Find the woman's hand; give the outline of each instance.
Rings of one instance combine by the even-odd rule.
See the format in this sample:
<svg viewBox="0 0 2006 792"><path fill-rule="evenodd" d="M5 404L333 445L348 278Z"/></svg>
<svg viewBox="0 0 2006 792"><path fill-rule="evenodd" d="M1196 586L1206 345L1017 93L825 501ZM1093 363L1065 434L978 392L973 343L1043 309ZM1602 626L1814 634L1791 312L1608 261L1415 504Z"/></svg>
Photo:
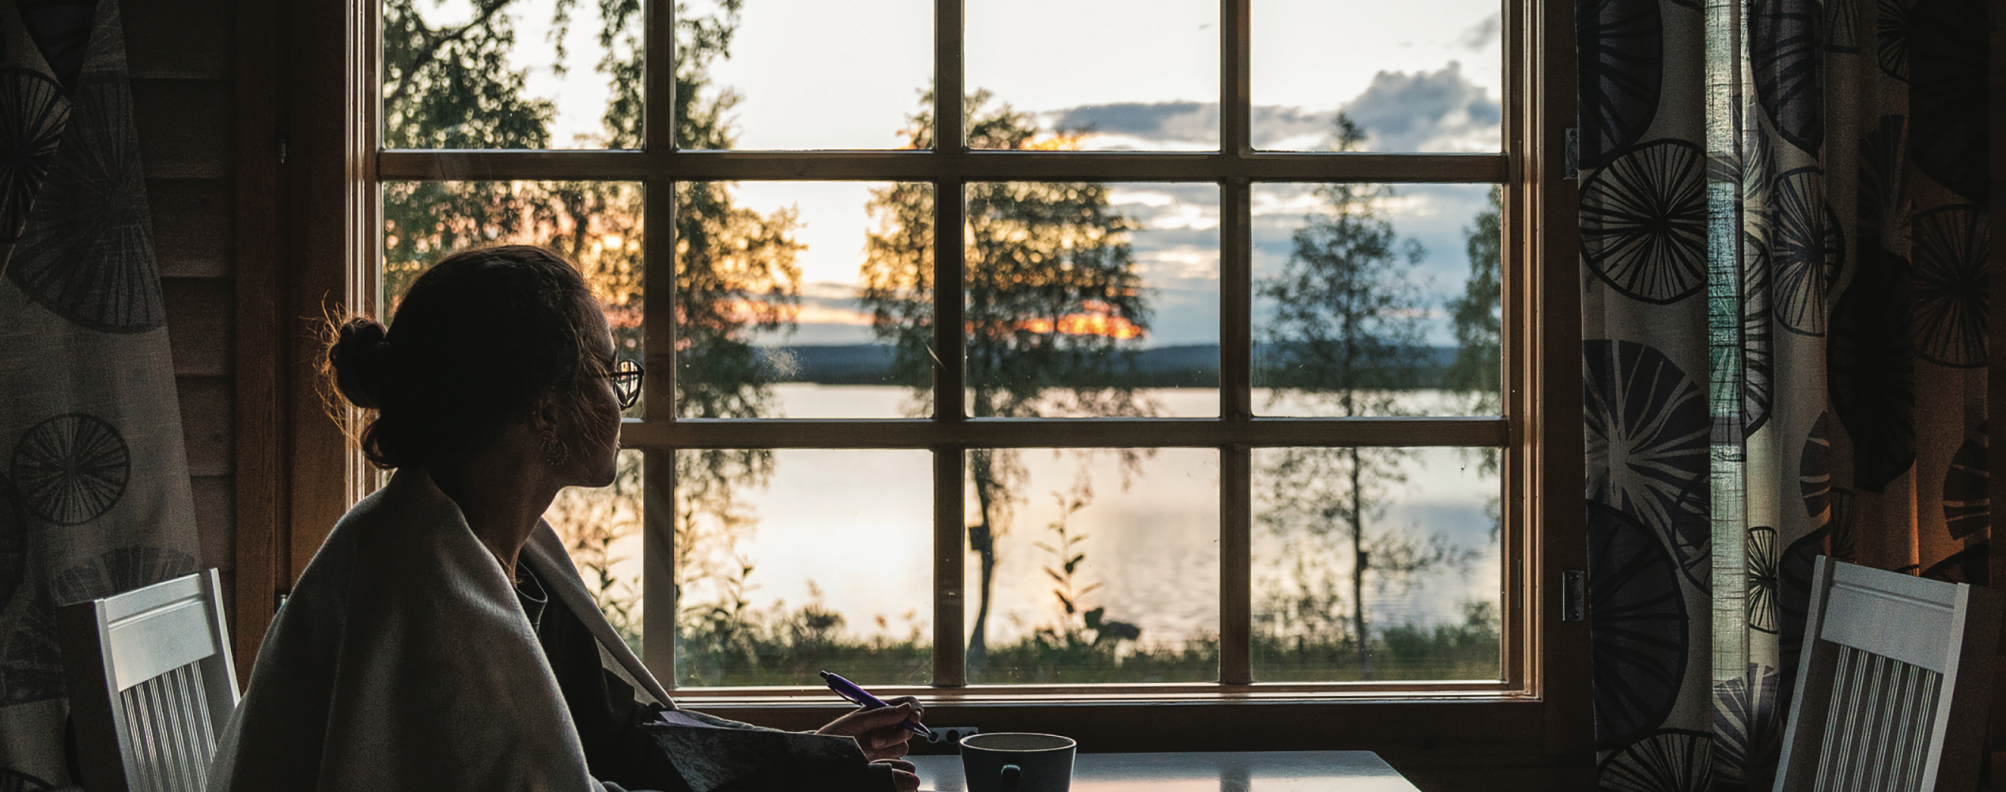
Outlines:
<svg viewBox="0 0 2006 792"><path fill-rule="evenodd" d="M919 779L916 773L916 766L911 762L901 759L889 759L872 762L874 763L891 767L897 792L918 792Z"/></svg>
<svg viewBox="0 0 2006 792"><path fill-rule="evenodd" d="M839 718L817 731L817 734L854 737L867 758L873 761L899 758L907 753L907 742L912 735L898 724L909 719L918 722L924 710L915 697L906 696L887 700L890 706L882 708L858 709Z"/></svg>

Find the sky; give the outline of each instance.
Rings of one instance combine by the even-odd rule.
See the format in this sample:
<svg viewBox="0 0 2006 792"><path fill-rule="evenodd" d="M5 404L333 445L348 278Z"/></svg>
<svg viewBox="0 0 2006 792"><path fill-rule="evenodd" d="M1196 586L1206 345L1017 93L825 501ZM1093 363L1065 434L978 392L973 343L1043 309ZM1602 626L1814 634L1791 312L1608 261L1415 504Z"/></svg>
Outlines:
<svg viewBox="0 0 2006 792"><path fill-rule="evenodd" d="M1502 41L1498 0L1405 0L1400 3L1317 0L1253 0L1252 129L1257 148L1312 151L1328 146L1331 118L1341 109L1366 128L1369 150L1439 152L1496 151L1500 148ZM1215 0L966 0L966 84L1032 114L1048 129L1092 128L1085 147L1109 150L1214 150L1217 146L1219 32ZM891 149L931 79L932 0L745 0L730 59L716 64L713 83L740 95L733 117L738 149ZM1138 223L1133 252L1157 312L1148 346L1217 342L1217 187L1210 184L1130 184L1113 190L1113 204ZM850 302L870 220L864 208L873 184L745 182L735 190L739 204L765 212L792 205L800 211L804 305L809 308L793 336L764 343L857 343L871 340ZM555 68L549 0L518 0L516 67L528 68L528 93L557 103L552 139L564 147L590 147L608 96L604 77L591 68L601 55L594 4L578 3L562 72ZM1483 185L1405 185L1385 208L1399 233L1418 241L1426 252L1418 281L1432 302L1430 341L1450 342L1441 302L1461 291L1468 267L1463 234L1485 201ZM1289 255L1289 235L1318 204L1306 185L1257 185L1254 200L1255 277L1277 272ZM470 18L469 0L445 0L425 11L435 24ZM692 14L715 14L715 0L688 0Z"/></svg>

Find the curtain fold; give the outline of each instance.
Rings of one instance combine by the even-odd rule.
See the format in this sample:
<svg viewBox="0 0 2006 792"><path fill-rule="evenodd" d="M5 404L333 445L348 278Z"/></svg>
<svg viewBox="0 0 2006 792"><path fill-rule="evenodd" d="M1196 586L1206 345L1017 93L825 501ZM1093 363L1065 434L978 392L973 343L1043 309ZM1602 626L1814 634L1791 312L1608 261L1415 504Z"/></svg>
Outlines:
<svg viewBox="0 0 2006 792"><path fill-rule="evenodd" d="M40 790L71 783L64 756L66 703L53 619L54 606L116 593L194 570L198 553L175 382L128 84L117 3L73 0L0 1L0 790Z"/></svg>
<svg viewBox="0 0 2006 792"><path fill-rule="evenodd" d="M1604 789L1769 789L1795 680L1814 558L1821 554L1944 580L1987 583L1989 511L1986 447L1988 6L1980 0L1583 0L1578 4L1584 388L1594 701L1600 782Z"/></svg>

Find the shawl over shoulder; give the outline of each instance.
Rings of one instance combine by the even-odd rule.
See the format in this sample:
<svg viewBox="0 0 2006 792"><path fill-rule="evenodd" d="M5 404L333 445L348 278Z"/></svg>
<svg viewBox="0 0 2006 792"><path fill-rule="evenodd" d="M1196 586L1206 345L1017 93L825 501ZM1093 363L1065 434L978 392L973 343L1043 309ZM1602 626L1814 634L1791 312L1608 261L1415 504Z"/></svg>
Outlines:
<svg viewBox="0 0 2006 792"><path fill-rule="evenodd" d="M476 538L458 509L422 471L404 470L349 512L333 529L264 638L247 693L220 739L208 789L216 792L243 790L605 790L589 776L583 751L549 665L500 565ZM667 695L637 662L626 670L665 705ZM566 580L582 589L573 570Z"/></svg>

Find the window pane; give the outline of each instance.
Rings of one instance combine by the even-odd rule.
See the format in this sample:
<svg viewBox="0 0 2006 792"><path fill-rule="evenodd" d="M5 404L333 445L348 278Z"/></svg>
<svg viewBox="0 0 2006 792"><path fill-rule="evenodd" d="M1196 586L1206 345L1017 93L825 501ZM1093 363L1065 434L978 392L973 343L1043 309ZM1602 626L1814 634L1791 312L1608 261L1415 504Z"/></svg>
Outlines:
<svg viewBox="0 0 2006 792"><path fill-rule="evenodd" d="M619 356L642 360L642 319L645 295L642 256L642 185L632 182L486 182L429 181L423 182L383 182L381 192L384 237L379 275L382 299L377 302L387 319L413 280L441 258L466 248L487 244L528 244L546 246L577 266L606 314ZM639 402L625 413L630 417L642 416Z"/></svg>
<svg viewBox="0 0 2006 792"><path fill-rule="evenodd" d="M743 183L685 183L678 186L678 404L685 418L885 418L929 415L932 380L932 187L925 183L747 182Z"/></svg>
<svg viewBox="0 0 2006 792"><path fill-rule="evenodd" d="M567 4L536 0L385 0L382 10L383 142L386 148L470 148L531 149L638 148L641 125L642 15L638 4Z"/></svg>
<svg viewBox="0 0 2006 792"><path fill-rule="evenodd" d="M968 109L969 146L976 149L1216 150L1218 146L1219 3L1208 0L969 0L966 5L966 84L971 94Z"/></svg>
<svg viewBox="0 0 2006 792"><path fill-rule="evenodd" d="M763 0L742 5L727 57L709 61L708 81L712 98L732 94L739 98L728 110L739 132L733 146L696 136L679 138L679 145L689 148L782 149L885 149L911 146L908 118L923 109L922 96L931 86L933 51L933 2L929 0L875 0L868 2L821 0ZM676 13L725 18L716 0L697 0L681 5ZM682 124L678 132L698 132L700 124ZM691 108L701 115L706 107Z"/></svg>
<svg viewBox="0 0 2006 792"><path fill-rule="evenodd" d="M638 656L641 651L643 593L643 452L633 449L622 449L613 485L601 488L570 487L561 491L543 515L563 542L600 610Z"/></svg>
<svg viewBox="0 0 2006 792"><path fill-rule="evenodd" d="M1214 416L1218 407L1218 191L1214 184L1002 183L972 183L967 189L966 353L969 414L976 417L1084 416Z"/></svg>
<svg viewBox="0 0 2006 792"><path fill-rule="evenodd" d="M1016 450L980 449L967 452L966 522L970 526L965 595L969 635L968 680L975 684L1114 683L1216 681L1218 670L1218 452L1193 449Z"/></svg>
<svg viewBox="0 0 2006 792"><path fill-rule="evenodd" d="M1499 611L1503 574L1498 530L1501 489L1495 450L1444 448L1280 448L1254 451L1253 613L1254 619L1253 674L1260 682L1382 680L1496 680L1502 678Z"/></svg>
<svg viewBox="0 0 2006 792"><path fill-rule="evenodd" d="M1501 150L1503 44L1502 7L1498 0L1420 0L1398 3L1333 3L1326 0L1253 0L1251 27L1251 133L1256 148L1276 150L1326 150L1340 114L1357 125L1364 137L1355 148L1371 151L1458 152Z"/></svg>
<svg viewBox="0 0 2006 792"><path fill-rule="evenodd" d="M816 672L829 669L861 684L930 684L932 677L932 460L926 451L727 450L676 452L676 577L679 587L676 684L680 686L822 685Z"/></svg>
<svg viewBox="0 0 2006 792"><path fill-rule="evenodd" d="M1501 410L1500 192L1490 184L1324 185L1261 184L1252 190L1256 412L1288 416L1499 415Z"/></svg>

